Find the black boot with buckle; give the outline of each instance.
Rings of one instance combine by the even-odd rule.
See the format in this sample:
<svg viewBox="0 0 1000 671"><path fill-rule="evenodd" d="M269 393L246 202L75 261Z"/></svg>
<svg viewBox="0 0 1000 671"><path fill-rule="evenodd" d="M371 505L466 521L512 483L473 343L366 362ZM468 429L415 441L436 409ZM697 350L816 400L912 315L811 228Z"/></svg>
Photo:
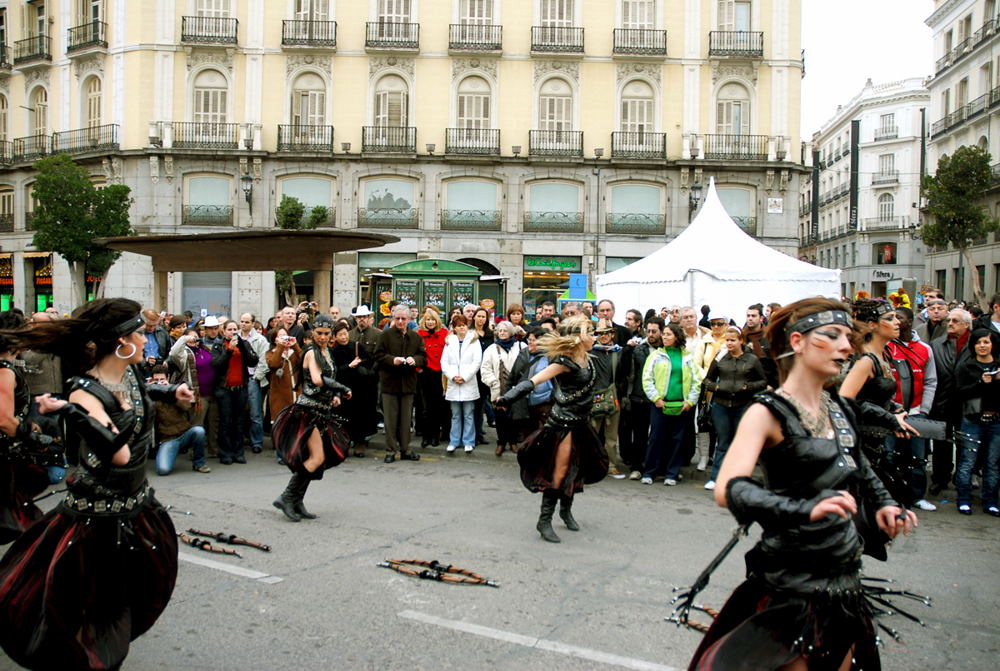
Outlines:
<svg viewBox="0 0 1000 671"><path fill-rule="evenodd" d="M281 511L291 522L298 522L302 519L295 509L296 495L298 484L297 478L301 477L297 473L293 473L285 489L279 497L273 502L273 506Z"/></svg>
<svg viewBox="0 0 1000 671"><path fill-rule="evenodd" d="M307 511L304 507L303 500L311 480L317 478L306 475L297 474L292 478L296 477L299 479L296 486L295 497L293 507L295 511L301 518L310 520L318 518L317 516Z"/></svg>
<svg viewBox="0 0 1000 671"><path fill-rule="evenodd" d="M571 510L573 500L573 496L562 494L560 497L560 516L569 530L574 531L579 531L580 527L573 516Z"/></svg>
<svg viewBox="0 0 1000 671"><path fill-rule="evenodd" d="M545 490L543 493L539 519L536 525L537 529L545 541L555 543L561 542L559 538L554 531L551 523L559 498L559 493L551 490Z"/></svg>

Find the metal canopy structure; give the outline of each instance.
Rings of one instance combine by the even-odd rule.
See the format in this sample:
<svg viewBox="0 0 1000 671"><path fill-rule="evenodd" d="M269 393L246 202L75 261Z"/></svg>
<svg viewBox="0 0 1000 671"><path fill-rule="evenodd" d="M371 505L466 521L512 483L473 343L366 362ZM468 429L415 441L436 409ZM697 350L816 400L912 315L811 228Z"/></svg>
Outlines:
<svg viewBox="0 0 1000 671"><path fill-rule="evenodd" d="M397 236L350 231L321 230L271 230L189 234L151 235L100 238L95 241L113 249L152 257L153 272L202 271L295 270L332 271L334 253L379 247L399 241Z"/></svg>

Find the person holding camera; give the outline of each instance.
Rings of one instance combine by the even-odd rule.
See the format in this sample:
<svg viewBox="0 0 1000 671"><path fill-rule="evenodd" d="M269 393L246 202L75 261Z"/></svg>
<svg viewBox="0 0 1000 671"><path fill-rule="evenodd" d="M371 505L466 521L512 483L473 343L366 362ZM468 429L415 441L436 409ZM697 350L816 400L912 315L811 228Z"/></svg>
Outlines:
<svg viewBox="0 0 1000 671"><path fill-rule="evenodd" d="M970 338L973 355L961 362L956 375L958 394L962 403L962 420L956 437L961 447L956 476L956 500L959 512L966 515L971 514L971 477L979 451L985 451L981 498L984 512L995 517L1000 517L1000 508L998 504L998 481L1000 477L1000 397L1000 369L997 358L1000 353L1000 335L990 329L976 328Z"/></svg>
<svg viewBox="0 0 1000 671"><path fill-rule="evenodd" d="M247 387L250 376L249 369L257 365L258 357L248 341L239 337L237 322L230 320L223 325L224 340L212 347L212 363L217 375L216 396L219 402L220 425L219 438L219 458L221 465L246 464L242 428L246 419L246 409L248 397Z"/></svg>
<svg viewBox="0 0 1000 671"><path fill-rule="evenodd" d="M384 462L388 464L396 461L398 452L400 459L414 461L420 460L420 455L409 450L413 409L413 400L417 387L417 369L427 365L423 339L414 331L409 329L410 311L408 307L400 304L393 308L391 326L381 334L375 350L375 360L378 365L381 387L387 450Z"/></svg>

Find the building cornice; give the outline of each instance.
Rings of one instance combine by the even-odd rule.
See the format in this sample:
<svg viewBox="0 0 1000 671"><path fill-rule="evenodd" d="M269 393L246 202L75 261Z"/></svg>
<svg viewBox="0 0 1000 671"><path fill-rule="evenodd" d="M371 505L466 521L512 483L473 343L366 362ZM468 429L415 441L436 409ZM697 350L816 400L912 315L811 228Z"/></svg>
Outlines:
<svg viewBox="0 0 1000 671"><path fill-rule="evenodd" d="M925 24L932 28L946 15L952 11L957 7L968 0L947 0L925 20Z"/></svg>

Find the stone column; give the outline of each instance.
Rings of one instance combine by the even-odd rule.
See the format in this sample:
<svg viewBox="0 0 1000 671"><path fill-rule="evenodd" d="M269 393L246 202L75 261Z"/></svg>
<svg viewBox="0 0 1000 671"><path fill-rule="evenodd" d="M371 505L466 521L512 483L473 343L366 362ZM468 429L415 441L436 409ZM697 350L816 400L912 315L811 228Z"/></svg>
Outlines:
<svg viewBox="0 0 1000 671"><path fill-rule="evenodd" d="M319 306L320 311L325 313L331 304L331 271L313 269L313 299Z"/></svg>

